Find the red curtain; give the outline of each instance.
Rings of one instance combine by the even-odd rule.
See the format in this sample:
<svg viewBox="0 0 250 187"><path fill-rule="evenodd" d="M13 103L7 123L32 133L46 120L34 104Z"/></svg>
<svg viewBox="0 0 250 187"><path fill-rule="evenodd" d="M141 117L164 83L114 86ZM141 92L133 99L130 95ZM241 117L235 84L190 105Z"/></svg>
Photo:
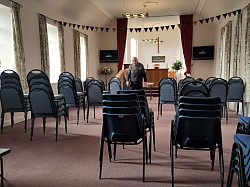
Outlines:
<svg viewBox="0 0 250 187"><path fill-rule="evenodd" d="M117 45L119 58L118 67L118 73L122 68L123 62L125 50L126 45L127 29L127 25L128 19L126 18L121 18L117 19Z"/></svg>
<svg viewBox="0 0 250 187"><path fill-rule="evenodd" d="M180 22L181 28L180 26L181 33L181 37L183 52L184 57L185 61L186 67L187 68L185 74L191 74L191 67L192 49L193 31L193 15L180 15Z"/></svg>

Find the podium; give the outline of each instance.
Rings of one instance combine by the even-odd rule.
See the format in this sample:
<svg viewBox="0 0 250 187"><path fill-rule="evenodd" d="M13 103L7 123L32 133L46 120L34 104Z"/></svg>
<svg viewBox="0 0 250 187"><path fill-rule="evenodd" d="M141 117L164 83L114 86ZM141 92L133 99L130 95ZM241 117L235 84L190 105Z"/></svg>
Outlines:
<svg viewBox="0 0 250 187"><path fill-rule="evenodd" d="M164 68L166 69L146 69L147 81L147 82L154 83L153 85L156 86L158 86L159 81L163 78L169 77L168 76L168 68Z"/></svg>

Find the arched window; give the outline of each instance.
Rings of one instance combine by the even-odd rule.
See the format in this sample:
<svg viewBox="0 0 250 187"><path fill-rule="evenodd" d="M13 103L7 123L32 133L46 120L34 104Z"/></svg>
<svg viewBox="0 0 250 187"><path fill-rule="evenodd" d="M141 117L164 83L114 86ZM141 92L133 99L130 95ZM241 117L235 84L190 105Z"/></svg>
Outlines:
<svg viewBox="0 0 250 187"><path fill-rule="evenodd" d="M131 54L131 58L136 57L138 57L138 40L135 38L131 38L130 42L131 46L130 45L131 49L131 53L129 54Z"/></svg>

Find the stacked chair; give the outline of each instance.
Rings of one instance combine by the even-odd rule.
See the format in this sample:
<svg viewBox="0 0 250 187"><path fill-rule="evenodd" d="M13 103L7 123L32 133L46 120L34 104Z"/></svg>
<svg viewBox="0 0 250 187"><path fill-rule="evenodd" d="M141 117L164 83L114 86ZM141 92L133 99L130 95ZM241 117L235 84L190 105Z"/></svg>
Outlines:
<svg viewBox="0 0 250 187"><path fill-rule="evenodd" d="M224 79L220 78L216 78L212 80L209 86L209 91L210 97L220 97L221 101L221 110L222 114L226 117L226 123L228 123L228 117L227 100L227 94L228 88L227 81Z"/></svg>
<svg viewBox="0 0 250 187"><path fill-rule="evenodd" d="M160 80L158 86L159 93L158 102L158 110L157 121L159 118L159 112L162 117L162 105L165 104L174 104L175 108L177 104L177 84L175 79L171 78L164 78Z"/></svg>
<svg viewBox="0 0 250 187"><path fill-rule="evenodd" d="M153 145L154 151L156 151L155 142L155 132L154 117L154 113L152 109L150 108L149 107L147 100L146 94L144 90L121 90L116 93L121 94L135 94L138 96L140 109L141 109L141 112L145 120L145 124L146 132L149 132L149 159L151 164L151 156L152 140L153 138Z"/></svg>
<svg viewBox="0 0 250 187"><path fill-rule="evenodd" d="M56 120L56 140L57 142L58 130L58 126L60 122L62 116L64 116L65 124L65 131L67 134L67 110L66 106L65 97L62 95L54 95L49 79L46 74L42 71L37 69L30 71L27 76L28 83L29 87L29 96L31 111L31 118L32 122L31 127L31 132L30 141L32 141L34 128L35 118L40 117L44 118L43 119L43 129L45 134L45 130L46 118L51 117L55 118Z"/></svg>
<svg viewBox="0 0 250 187"><path fill-rule="evenodd" d="M250 182L250 117L245 116L241 116L239 119L236 131L236 133L234 136L234 142L232 148L230 163L229 170L227 185L227 187L231 187L233 179L234 174L235 172L238 176L238 186L243 187L248 186L249 180Z"/></svg>
<svg viewBox="0 0 250 187"><path fill-rule="evenodd" d="M79 123L79 114L80 108L82 105L83 109L83 115L85 115L85 93L80 90L79 90L80 92L77 91L76 87L76 83L75 79L71 73L69 72L63 72L59 75L58 84L58 93L64 95L66 101L67 113L68 118L69 116L69 108L76 107L77 109L77 126Z"/></svg>
<svg viewBox="0 0 250 187"><path fill-rule="evenodd" d="M134 145L143 144L143 181L145 181L145 165L147 145L145 126L143 120L139 104L138 98L136 94L103 94L103 122L101 138L100 145L100 153L99 157L100 165L100 169L99 178L101 179L102 174L103 152L104 146L104 142L107 142L109 151L109 156L111 161L111 153L110 144Z"/></svg>
<svg viewBox="0 0 250 187"><path fill-rule="evenodd" d="M209 95L209 91L206 85L202 82L194 80L195 81L191 81L187 82L183 85L182 86L179 91L179 96L183 96L198 97L208 97Z"/></svg>
<svg viewBox="0 0 250 187"><path fill-rule="evenodd" d="M101 82L97 80L91 80L86 84L86 88L87 106L87 122L88 124L89 114L89 107L92 106L93 106L94 110L94 119L95 117L95 107L98 106L102 106L102 102L103 98L102 95L104 90L103 90L104 88Z"/></svg>
<svg viewBox="0 0 250 187"><path fill-rule="evenodd" d="M118 90L121 90L121 82L119 78L117 77L112 77L109 81L108 86L109 90L108 88L110 94L116 94Z"/></svg>
<svg viewBox="0 0 250 187"><path fill-rule="evenodd" d="M241 103L242 109L242 113L244 117L244 108L243 104L244 102L244 98L245 86L243 80L239 77L231 77L228 82L228 87L227 98L227 102L237 102L237 115L239 111L239 103Z"/></svg>
<svg viewBox="0 0 250 187"><path fill-rule="evenodd" d="M205 150L210 151L210 158L212 162L212 171L214 167L215 152L218 147L219 153L220 173L221 179L221 183L223 186L224 174L224 170L223 151L222 140L221 127L220 98L216 97L215 98L209 97L195 97L181 96L179 100L179 105L175 117L172 121L171 128L171 143L170 147L171 163L172 185L174 187L174 147L176 147L175 155L177 158L177 149L192 150Z"/></svg>
<svg viewBox="0 0 250 187"><path fill-rule="evenodd" d="M3 133L4 122L4 118L5 114L9 112L11 115L11 125L13 128L14 122L14 112L23 112L24 114L25 121L24 128L26 133L27 127L27 114L29 110L30 112L30 105L28 99L28 95L23 93L23 91L19 76L15 71L11 70L5 70L1 73L0 77L1 83L1 93L0 91L1 99L2 112L1 115L1 133Z"/></svg>

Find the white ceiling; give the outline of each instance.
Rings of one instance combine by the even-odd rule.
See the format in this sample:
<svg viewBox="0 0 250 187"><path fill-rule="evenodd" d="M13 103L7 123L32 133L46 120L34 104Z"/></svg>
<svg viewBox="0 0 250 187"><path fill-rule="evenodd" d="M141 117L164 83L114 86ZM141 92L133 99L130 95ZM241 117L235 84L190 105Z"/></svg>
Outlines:
<svg viewBox="0 0 250 187"><path fill-rule="evenodd" d="M64 15L70 19L74 20L80 24L89 24L108 23L107 20L113 20L117 18L121 18L123 13L129 12L130 13L139 13L143 11L149 13L149 17L154 20L154 24L165 25L167 24L163 20L173 21L176 25L176 17L178 18L179 15L183 15L194 14L194 20L208 18L214 16L219 15L243 8L250 2L250 0L69 0L38 0L49 4L61 11ZM102 11L107 17L104 22L104 18L98 17L92 9L94 7L98 7L96 8ZM153 25L153 21L149 23L149 27ZM145 21L150 19L148 17Z"/></svg>

